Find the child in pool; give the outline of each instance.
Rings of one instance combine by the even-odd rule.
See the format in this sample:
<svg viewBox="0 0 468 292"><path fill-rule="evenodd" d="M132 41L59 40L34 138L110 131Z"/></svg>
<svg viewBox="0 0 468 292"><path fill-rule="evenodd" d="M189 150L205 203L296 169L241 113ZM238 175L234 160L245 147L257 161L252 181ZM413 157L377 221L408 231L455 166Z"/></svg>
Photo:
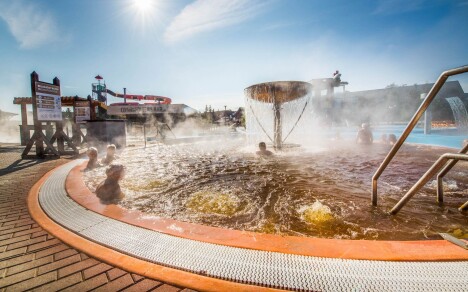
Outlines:
<svg viewBox="0 0 468 292"><path fill-rule="evenodd" d="M112 163L116 158L115 154L116 150L116 146L113 144L111 144L107 146L106 155L101 161L101 164L104 165L108 165Z"/></svg>
<svg viewBox="0 0 468 292"><path fill-rule="evenodd" d="M87 165L85 169L85 171L91 170L99 166L97 160L98 152L96 148L94 147L90 147L86 152L89 159Z"/></svg>
<svg viewBox="0 0 468 292"><path fill-rule="evenodd" d="M98 198L100 198L101 202L106 203L113 203L117 202L122 199L123 199L124 195L120 188L119 181L123 178L125 171L124 166L119 164L114 164L109 166L106 170L106 174L107 178L102 182L98 185L95 192Z"/></svg>
<svg viewBox="0 0 468 292"><path fill-rule="evenodd" d="M259 145L259 151L256 152L257 155L264 156L271 156L274 154L271 151L267 150L265 142L260 142Z"/></svg>

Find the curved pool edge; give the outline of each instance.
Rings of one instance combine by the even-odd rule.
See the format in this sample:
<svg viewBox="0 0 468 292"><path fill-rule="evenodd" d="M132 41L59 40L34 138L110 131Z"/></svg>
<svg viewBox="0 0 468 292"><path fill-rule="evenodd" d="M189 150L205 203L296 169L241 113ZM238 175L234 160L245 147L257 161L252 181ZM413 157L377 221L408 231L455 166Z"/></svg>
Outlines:
<svg viewBox="0 0 468 292"><path fill-rule="evenodd" d="M28 211L35 222L40 225L43 229L68 245L108 264L142 276L165 282L171 284L202 291L280 291L282 290L272 288L229 281L205 276L157 264L133 257L87 239L64 227L49 217L42 208L39 202L39 193L41 188L54 171L70 163L73 163L73 161L49 171L35 183L28 193L27 201Z"/></svg>
<svg viewBox="0 0 468 292"><path fill-rule="evenodd" d="M359 260L402 261L468 261L468 251L444 240L397 241L351 240L329 239L265 234L212 227L199 224L183 222L171 219L150 217L139 211L131 211L117 205L102 205L99 200L86 186L82 178L82 170L86 167L83 163L72 168L66 178L65 187L66 191L71 198L80 205L92 211L107 217L136 226L174 236L209 243L233 247L306 256Z"/></svg>
<svg viewBox="0 0 468 292"><path fill-rule="evenodd" d="M450 261L404 262L355 260L313 257L238 248L207 243L173 236L124 223L84 208L69 197L64 188L66 178L75 164L68 163L51 171L39 186L35 186L35 203L31 192L29 208L31 213L39 214L32 204L36 204L50 222L57 224L45 227L59 229L55 234L63 233L63 227L76 236L68 239L68 243L78 245L80 241L84 252L124 269L173 284L209 291L269 291L273 288L300 291L353 291L357 290L368 291L386 290L391 291L414 290L437 291L465 291L468 274L468 261ZM109 248L110 257L114 257L111 263L106 257L105 248Z"/></svg>

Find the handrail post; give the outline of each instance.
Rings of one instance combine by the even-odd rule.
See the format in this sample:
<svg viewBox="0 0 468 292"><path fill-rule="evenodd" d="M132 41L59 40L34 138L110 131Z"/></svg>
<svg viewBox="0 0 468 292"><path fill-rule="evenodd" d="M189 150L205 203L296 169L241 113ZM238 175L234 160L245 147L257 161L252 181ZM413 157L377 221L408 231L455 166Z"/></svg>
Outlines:
<svg viewBox="0 0 468 292"><path fill-rule="evenodd" d="M443 178L458 162L458 160L453 160L448 164L438 173L437 178L437 202L439 203L443 203ZM466 154L468 151L468 142L458 153L462 154Z"/></svg>
<svg viewBox="0 0 468 292"><path fill-rule="evenodd" d="M439 157L439 158L426 173L422 176L396 205L391 209L390 213L393 215L397 214L404 206L429 180L445 165L448 160L461 160L468 161L468 154L461 154L446 153Z"/></svg>
<svg viewBox="0 0 468 292"><path fill-rule="evenodd" d="M377 206L377 190L378 180L381 175L390 162L396 154L411 132L412 131L423 114L432 102L435 97L442 87L445 82L450 76L468 72L468 65L445 71L441 74L420 106L410 121L400 137L394 145L381 164L375 173L372 178L372 190L371 197L372 205Z"/></svg>
<svg viewBox="0 0 468 292"><path fill-rule="evenodd" d="M464 211L468 210L468 201L464 203L459 209L459 211Z"/></svg>

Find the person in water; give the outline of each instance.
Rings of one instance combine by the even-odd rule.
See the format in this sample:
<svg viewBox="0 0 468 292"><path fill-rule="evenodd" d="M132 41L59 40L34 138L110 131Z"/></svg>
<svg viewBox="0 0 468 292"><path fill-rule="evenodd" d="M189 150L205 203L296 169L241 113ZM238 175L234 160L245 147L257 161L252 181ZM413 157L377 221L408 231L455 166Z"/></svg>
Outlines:
<svg viewBox="0 0 468 292"><path fill-rule="evenodd" d="M388 139L388 141L390 145L394 145L397 141L397 139L395 135L393 134L389 134Z"/></svg>
<svg viewBox="0 0 468 292"><path fill-rule="evenodd" d="M373 142L373 135L371 130L370 129L369 124L365 123L364 122L361 126L361 128L358 132L356 139L356 143L361 144L372 144Z"/></svg>
<svg viewBox="0 0 468 292"><path fill-rule="evenodd" d="M113 203L117 202L122 199L123 199L124 195L121 190L119 182L124 176L125 170L123 165L117 164L111 164L106 170L106 174L107 178L102 182L98 185L95 192L98 198L104 203Z"/></svg>
<svg viewBox="0 0 468 292"><path fill-rule="evenodd" d="M259 145L259 151L256 152L257 155L268 156L274 155L272 154L274 153L266 149L266 145L265 142L260 142Z"/></svg>
<svg viewBox="0 0 468 292"><path fill-rule="evenodd" d="M98 161L97 163L98 152L96 148L94 147L90 147L86 152L89 159L87 165L85 169L85 171L94 169L95 168L99 166Z"/></svg>
<svg viewBox="0 0 468 292"><path fill-rule="evenodd" d="M116 150L116 146L113 144L111 144L107 146L106 152L106 156L101 160L101 164L104 165L108 165L110 164L116 159L115 154Z"/></svg>

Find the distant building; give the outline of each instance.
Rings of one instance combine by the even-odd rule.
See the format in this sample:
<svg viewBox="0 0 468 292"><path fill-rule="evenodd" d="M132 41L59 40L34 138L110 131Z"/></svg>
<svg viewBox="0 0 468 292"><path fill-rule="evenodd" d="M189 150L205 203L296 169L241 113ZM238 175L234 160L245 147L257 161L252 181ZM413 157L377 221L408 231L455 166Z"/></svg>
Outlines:
<svg viewBox="0 0 468 292"><path fill-rule="evenodd" d="M421 103L425 95L430 91L434 84L428 83L426 84L404 85L400 86L394 85L390 85L382 89L340 93L335 95L334 107L335 115L341 118L358 124L365 121L374 122L404 122L410 120ZM430 106L433 116L433 120L453 120L453 114L449 104L445 99L451 97L458 97L468 109L468 94L463 91L463 89L458 81L448 81L443 86Z"/></svg>
<svg viewBox="0 0 468 292"><path fill-rule="evenodd" d="M196 110L184 104L166 104L150 103L140 104L137 102L131 102L129 103L115 103L108 106L107 113L109 115L123 118L133 122L157 121L159 122L175 124L184 120L188 117L197 113Z"/></svg>

